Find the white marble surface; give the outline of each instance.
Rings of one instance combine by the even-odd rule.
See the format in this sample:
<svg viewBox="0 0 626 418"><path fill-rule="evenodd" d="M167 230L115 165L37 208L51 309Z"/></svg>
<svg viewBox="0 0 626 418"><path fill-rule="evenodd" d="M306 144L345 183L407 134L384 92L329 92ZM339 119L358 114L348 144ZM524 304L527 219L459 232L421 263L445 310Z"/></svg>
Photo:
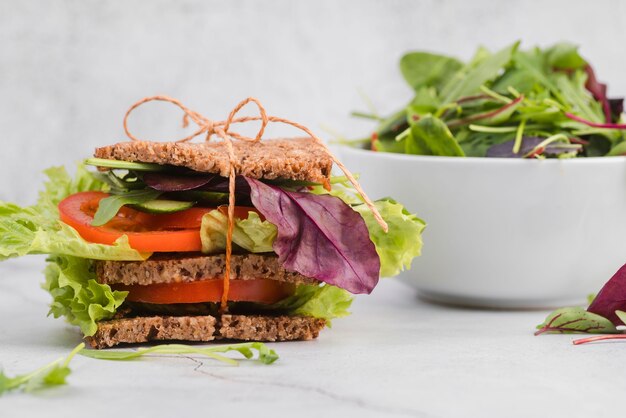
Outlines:
<svg viewBox="0 0 626 418"><path fill-rule="evenodd" d="M542 311L511 312L466 310L431 305L419 300L412 290L393 280L384 280L371 296L357 298L351 317L339 320L316 341L272 344L282 357L274 365L266 366L243 362L240 367L225 366L212 361L188 357L162 358L131 362L108 362L79 357L73 362L68 386L36 394L12 393L0 399L0 417L114 417L232 416L363 417L398 416L431 417L613 417L618 415L626 383L626 375L620 369L626 357L625 345L619 343L578 346L571 345L572 336L533 337L532 329L546 314ZM9 374L24 372L66 353L80 341L77 332L59 320L46 317L47 294L38 288L43 261L35 257L0 264L0 366Z"/></svg>

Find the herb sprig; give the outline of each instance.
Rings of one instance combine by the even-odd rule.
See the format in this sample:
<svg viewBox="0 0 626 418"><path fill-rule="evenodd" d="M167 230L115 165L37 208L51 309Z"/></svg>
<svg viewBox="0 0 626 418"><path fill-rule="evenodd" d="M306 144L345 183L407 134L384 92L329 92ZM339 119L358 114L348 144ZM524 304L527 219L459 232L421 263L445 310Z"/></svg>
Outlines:
<svg viewBox="0 0 626 418"><path fill-rule="evenodd" d="M32 372L15 376L16 377L9 377L2 371L0 371L0 396L5 393L14 390L22 389L26 392L31 392L37 390L67 384L66 378L71 372L69 365L75 355L85 348L85 344L81 343L75 347L65 359L60 358Z"/></svg>
<svg viewBox="0 0 626 418"><path fill-rule="evenodd" d="M77 345L66 358L60 358L31 372L11 377L0 371L0 397L7 392L22 389L25 393L67 384L66 378L71 372L69 365L76 354L95 359L124 361L133 360L149 356L151 354L200 355L234 366L240 365L238 360L222 355L229 352L238 352L246 359L254 359L255 351L257 355L255 360L262 364L268 365L273 363L279 359L278 354L261 342L250 342L237 344L212 346L198 346L179 344L170 344L158 345L146 348L139 348L133 351L123 350L100 350L86 349L84 343Z"/></svg>

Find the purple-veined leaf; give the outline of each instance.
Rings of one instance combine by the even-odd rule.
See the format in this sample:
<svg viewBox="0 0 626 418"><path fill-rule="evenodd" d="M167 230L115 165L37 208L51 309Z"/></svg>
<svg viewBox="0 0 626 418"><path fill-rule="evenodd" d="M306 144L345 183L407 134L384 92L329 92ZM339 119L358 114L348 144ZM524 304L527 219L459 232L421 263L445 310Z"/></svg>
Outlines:
<svg viewBox="0 0 626 418"><path fill-rule="evenodd" d="M362 217L339 198L328 195L319 195L290 191L266 184L254 179L246 178L251 190L251 199L253 204L263 215L266 219L277 227L277 238L272 246L284 268L344 289L354 293L371 293L379 279L380 261L374 245L370 239L368 229Z"/></svg>
<svg viewBox="0 0 626 418"><path fill-rule="evenodd" d="M522 158L532 151L538 145L546 138L536 137L523 137L519 153L513 153L513 148L515 140L508 141L498 144L492 146L487 150L486 157L495 158ZM562 147L562 143L553 142L547 145L542 154L549 155L556 155L574 151L569 147Z"/></svg>
<svg viewBox="0 0 626 418"><path fill-rule="evenodd" d="M169 174L157 172L148 172L143 175L143 180L147 186L153 189L166 192L181 191L193 190L205 185L212 181L217 175L212 174L187 176L183 175Z"/></svg>
<svg viewBox="0 0 626 418"><path fill-rule="evenodd" d="M549 314L543 323L537 326L537 330L534 335L540 335L546 333L613 333L618 332L611 322L604 317L587 311L581 307L568 307L558 309Z"/></svg>
<svg viewBox="0 0 626 418"><path fill-rule="evenodd" d="M189 175L185 175L156 172L148 172L143 175L143 180L146 185L153 189L165 192L171 192L195 190L228 193L229 189L229 179L215 174ZM237 176L235 181L236 185L236 191L238 195L245 195L249 194L250 188L245 180L242 176Z"/></svg>
<svg viewBox="0 0 626 418"><path fill-rule="evenodd" d="M615 312L619 310L626 311L626 264L619 269L603 287L588 308L588 311L602 316L608 319L615 325L625 325Z"/></svg>

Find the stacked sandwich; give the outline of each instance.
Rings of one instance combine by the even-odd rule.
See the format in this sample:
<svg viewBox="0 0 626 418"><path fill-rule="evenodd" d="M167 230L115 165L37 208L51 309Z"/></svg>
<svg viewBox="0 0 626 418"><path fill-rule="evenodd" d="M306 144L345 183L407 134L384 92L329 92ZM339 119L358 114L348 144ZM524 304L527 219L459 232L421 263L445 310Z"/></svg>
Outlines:
<svg viewBox="0 0 626 418"><path fill-rule="evenodd" d="M419 254L424 223L391 199L382 199L369 208L344 178L331 178L333 161L323 146L311 139L262 140L258 143L213 141L204 143L130 141L99 148L86 164L95 167L89 171L81 164L74 180L61 168L49 169L49 179L37 205L25 209L9 203L0 203L0 256L9 257L35 253L49 253L45 287L53 296L50 313L80 327L91 346L102 349L122 343L143 343L156 340L209 341L219 339L269 341L308 340L317 337L321 329L332 319L346 315L354 293L371 293L381 275L391 276L410 266L412 258ZM386 232L376 215L382 216L389 228Z"/></svg>

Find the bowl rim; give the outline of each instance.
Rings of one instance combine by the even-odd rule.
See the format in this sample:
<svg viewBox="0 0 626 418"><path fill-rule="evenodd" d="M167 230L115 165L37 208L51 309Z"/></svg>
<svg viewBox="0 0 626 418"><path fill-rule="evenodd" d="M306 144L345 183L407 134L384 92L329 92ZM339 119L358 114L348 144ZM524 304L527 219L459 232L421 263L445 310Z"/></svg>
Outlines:
<svg viewBox="0 0 626 418"><path fill-rule="evenodd" d="M568 164L593 164L610 165L608 164L621 165L626 163L626 156L594 157L573 158L561 159L542 159L505 158L499 157L492 158L482 157L461 157L435 156L415 155L373 151L369 150L356 148L345 145L339 145L338 148L339 153L347 152L392 160L408 161L451 164L469 164L490 165L501 164L499 165L528 164L547 164L551 165Z"/></svg>

